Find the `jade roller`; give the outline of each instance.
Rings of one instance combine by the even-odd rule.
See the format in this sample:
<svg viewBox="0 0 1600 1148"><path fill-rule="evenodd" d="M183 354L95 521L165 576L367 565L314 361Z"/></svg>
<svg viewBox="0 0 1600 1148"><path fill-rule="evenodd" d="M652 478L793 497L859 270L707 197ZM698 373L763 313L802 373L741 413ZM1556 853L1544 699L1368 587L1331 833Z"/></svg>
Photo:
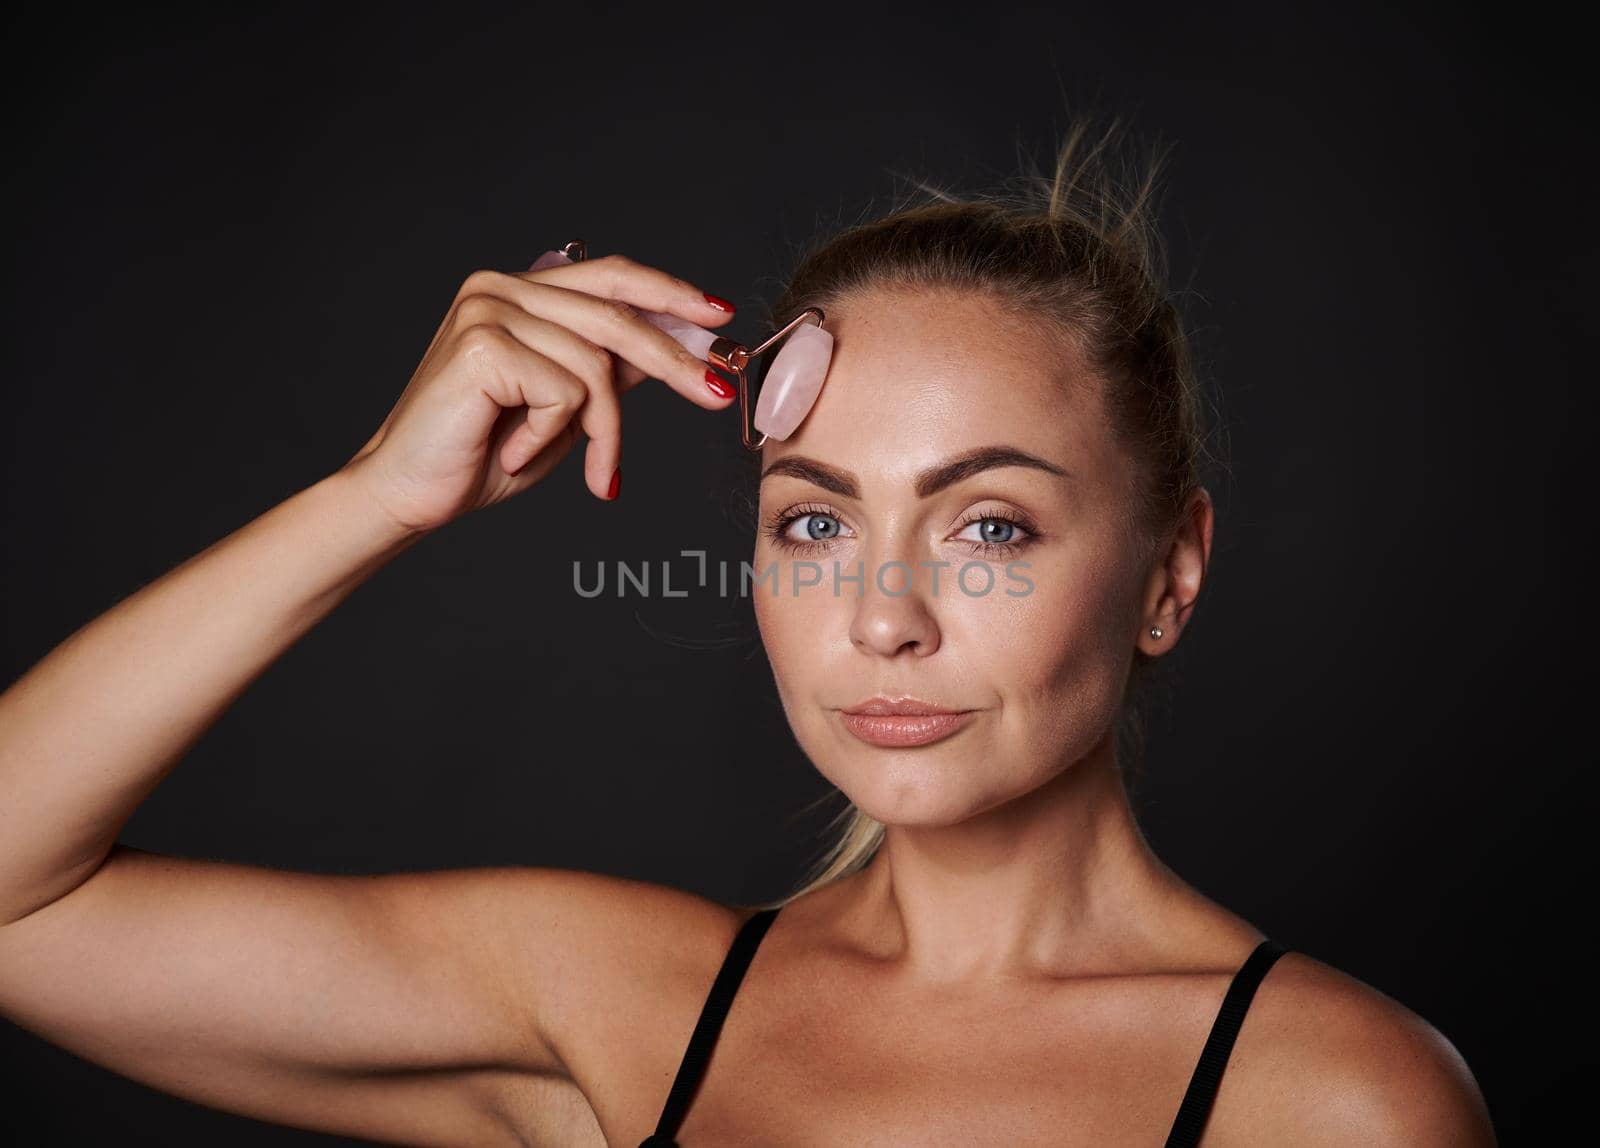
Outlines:
<svg viewBox="0 0 1600 1148"><path fill-rule="evenodd" d="M818 307L809 307L753 349L674 315L641 309L641 316L700 358L737 376L739 386L742 442L748 449L759 450L768 437L782 441L791 436L814 406L823 384L832 355L833 335L822 327L824 312ZM572 240L557 251L546 251L528 269L535 271L583 260L586 254L583 240ZM748 373L752 363L781 343L764 372L756 374L761 386L754 417L750 418L748 396L751 383ZM761 433L759 439L751 436L750 427Z"/></svg>

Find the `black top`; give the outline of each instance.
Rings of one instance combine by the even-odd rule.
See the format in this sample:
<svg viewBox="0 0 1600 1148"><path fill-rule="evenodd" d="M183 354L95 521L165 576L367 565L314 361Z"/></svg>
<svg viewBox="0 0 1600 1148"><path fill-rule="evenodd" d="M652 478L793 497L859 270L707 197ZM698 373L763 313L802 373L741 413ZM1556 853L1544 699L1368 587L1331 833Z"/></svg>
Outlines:
<svg viewBox="0 0 1600 1148"><path fill-rule="evenodd" d="M777 908L756 911L740 928L711 987L654 1132L641 1143L640 1148L681 1148L673 1138L684 1118L736 990L756 950L778 912ZM1165 1148L1196 1148L1237 1034L1260 981L1274 963L1288 949L1267 938L1256 947L1232 979L1196 1065L1167 1140Z"/></svg>

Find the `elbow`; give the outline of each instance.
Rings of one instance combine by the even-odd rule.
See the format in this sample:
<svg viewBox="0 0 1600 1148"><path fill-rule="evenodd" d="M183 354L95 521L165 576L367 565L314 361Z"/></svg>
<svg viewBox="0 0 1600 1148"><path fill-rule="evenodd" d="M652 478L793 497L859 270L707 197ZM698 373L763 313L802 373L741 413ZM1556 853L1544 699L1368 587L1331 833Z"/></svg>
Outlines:
<svg viewBox="0 0 1600 1148"><path fill-rule="evenodd" d="M81 887L99 871L119 847L114 845L109 851L101 850L73 865L52 875L48 879L29 882L14 889L8 888L0 891L0 933L59 901Z"/></svg>

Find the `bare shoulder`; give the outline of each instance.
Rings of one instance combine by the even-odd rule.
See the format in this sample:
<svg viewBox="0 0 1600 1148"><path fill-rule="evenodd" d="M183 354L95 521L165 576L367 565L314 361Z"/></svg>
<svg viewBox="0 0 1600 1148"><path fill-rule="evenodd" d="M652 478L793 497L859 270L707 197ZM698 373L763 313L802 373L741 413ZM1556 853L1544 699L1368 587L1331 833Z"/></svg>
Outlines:
<svg viewBox="0 0 1600 1148"><path fill-rule="evenodd" d="M564 1063L575 1050L574 1036L603 1029L609 1020L639 1020L630 1011L663 996L676 981L703 988L707 965L718 960L748 912L686 890L647 881L580 870L530 867L502 871L496 894L499 910L515 923L509 933L516 940L504 963L511 978L526 989L529 1013Z"/></svg>
<svg viewBox="0 0 1600 1148"><path fill-rule="evenodd" d="M668 885L577 870L537 868L506 871L495 894L505 914L516 922L508 933L517 940L499 963L519 991L519 1010L560 1072L559 1096L551 1095L554 1082L513 1078L497 1100L502 1112L528 1142L599 1146L612 1134L628 1135L653 1123L709 987L732 939L750 912Z"/></svg>
<svg viewBox="0 0 1600 1148"><path fill-rule="evenodd" d="M1484 1098L1468 1065L1450 1040L1424 1018L1377 989L1304 953L1290 952L1278 960L1261 984L1247 1015L1217 1097L1214 1121L1219 1143L1294 1143L1309 1146L1359 1144L1416 1148L1492 1148L1496 1143Z"/></svg>

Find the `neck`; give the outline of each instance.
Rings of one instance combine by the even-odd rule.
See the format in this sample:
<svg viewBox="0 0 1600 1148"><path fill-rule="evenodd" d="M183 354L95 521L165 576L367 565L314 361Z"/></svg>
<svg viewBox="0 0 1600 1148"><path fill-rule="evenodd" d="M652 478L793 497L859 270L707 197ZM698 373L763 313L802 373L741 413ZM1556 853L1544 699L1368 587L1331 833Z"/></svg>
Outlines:
<svg viewBox="0 0 1600 1148"><path fill-rule="evenodd" d="M1155 934L1174 925L1173 912L1183 905L1187 888L1153 854L1134 820L1109 734L1096 749L1046 784L1017 799L948 827L887 826L882 844L870 864L850 881L845 914L851 931L874 955L895 961L908 976L933 983L990 982L998 978L1064 975L1116 966L1129 951L1161 944Z"/></svg>

